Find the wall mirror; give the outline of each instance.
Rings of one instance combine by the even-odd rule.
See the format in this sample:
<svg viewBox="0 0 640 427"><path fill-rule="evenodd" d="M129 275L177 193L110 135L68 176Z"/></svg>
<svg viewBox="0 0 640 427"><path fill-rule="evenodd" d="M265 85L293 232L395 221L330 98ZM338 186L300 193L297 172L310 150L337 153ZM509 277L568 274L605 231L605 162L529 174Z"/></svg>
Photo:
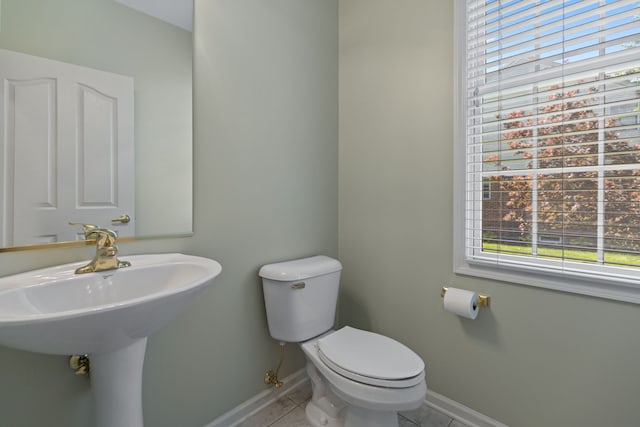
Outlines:
<svg viewBox="0 0 640 427"><path fill-rule="evenodd" d="M0 49L128 77L133 81L133 147L130 155L133 159L132 182L119 183L120 193L128 187L133 189L132 222L135 226L134 237L159 237L188 235L192 233L192 107L192 0L0 0ZM3 140L1 179L4 209L11 212L18 196L25 198L24 183L32 172L24 173L26 163L11 166L15 152L6 149L8 142ZM0 251L39 247L47 242L60 243L59 238L29 242L10 240L0 245ZM101 185L105 180L99 173L100 163L85 163L85 174ZM58 198L68 192L77 200L79 190L76 185L64 185L55 178ZM122 235L127 235L126 225L104 217L99 225L115 229ZM40 223L30 225L24 221L14 221L27 230L11 230L10 234L30 234L29 227L42 228ZM5 127L19 121L3 108L0 119ZM69 214L57 221L60 226L70 228L68 221L86 221ZM44 156L36 144L22 149L37 159ZM8 57L0 57L0 70L9 68ZM97 100L104 95L98 90L86 91ZM22 171L23 178L15 178L12 171L16 167ZM55 128L53 138L64 139ZM9 220L3 216L0 222L5 228ZM56 154L61 161L67 155L61 152ZM74 241L78 230L71 237L62 240ZM46 168L30 165L35 171ZM10 184L16 187L11 191L5 191ZM79 157L76 143L76 151L69 155ZM4 89L13 85L3 81ZM58 145L45 145L51 150ZM62 235L56 230L49 235ZM59 170L67 168L60 162ZM54 141L61 146L65 141ZM79 132L76 124L75 139ZM25 90L16 98L27 99L21 95ZM97 110L103 107L97 102ZM90 202L86 210L91 212Z"/></svg>

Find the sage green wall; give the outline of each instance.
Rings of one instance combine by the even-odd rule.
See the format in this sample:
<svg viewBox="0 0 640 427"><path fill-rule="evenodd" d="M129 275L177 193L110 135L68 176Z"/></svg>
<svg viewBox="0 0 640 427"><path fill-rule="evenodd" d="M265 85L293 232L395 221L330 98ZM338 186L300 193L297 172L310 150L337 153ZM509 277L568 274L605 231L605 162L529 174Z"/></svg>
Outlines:
<svg viewBox="0 0 640 427"><path fill-rule="evenodd" d="M1 0L0 47L6 49L134 77L135 98L136 200L137 235L150 236L191 232L191 199L192 171L190 167L192 131L192 33L109 0ZM164 185L156 185L161 179Z"/></svg>
<svg viewBox="0 0 640 427"><path fill-rule="evenodd" d="M223 268L220 278L197 308L185 316L193 322L170 324L166 333L176 332L170 339L151 342L147 368L154 370L146 384L152 392L145 402L153 411L149 418L150 426L201 426L263 390L263 372L276 366L278 359L278 345L268 335L261 284L257 272L262 264L321 253L337 257L338 128L337 101L338 0L196 0L194 84L195 137L194 158L195 182L195 231L191 252L218 260ZM303 358L297 346L290 346L283 376L303 367ZM178 370L167 370L167 366L177 366Z"/></svg>
<svg viewBox="0 0 640 427"><path fill-rule="evenodd" d="M143 379L144 414L147 427L201 427L265 389L262 381L264 372L278 364L278 346L268 335L258 269L264 263L321 253L337 257L338 143L338 4L337 0L196 0L194 86L194 164L195 234L192 238L149 240L119 245L123 254L176 251L210 257L220 261L224 270L213 286L188 311L149 339ZM40 355L0 348L0 426L86 427L92 424L93 408L87 379L72 376L65 357ZM0 253L0 275L6 275L43 266L91 258L92 247ZM283 377L303 367L303 358L296 346L289 346Z"/></svg>
<svg viewBox="0 0 640 427"><path fill-rule="evenodd" d="M340 321L378 331L401 340L417 351L426 361L429 388L513 427L594 426L638 426L637 412L640 383L637 362L640 351L640 309L635 305L456 275L452 273L453 160L452 156L453 38L453 1L449 0L340 0L340 63L339 92L340 106L339 255L344 265ZM474 322L443 311L439 288L448 285L484 292L492 296L492 308L482 311Z"/></svg>

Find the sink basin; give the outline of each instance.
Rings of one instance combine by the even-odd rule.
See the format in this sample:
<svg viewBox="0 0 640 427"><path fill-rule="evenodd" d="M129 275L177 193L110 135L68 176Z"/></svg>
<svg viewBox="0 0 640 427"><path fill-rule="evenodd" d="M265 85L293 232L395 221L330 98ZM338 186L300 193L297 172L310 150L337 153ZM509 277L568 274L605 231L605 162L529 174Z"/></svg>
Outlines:
<svg viewBox="0 0 640 427"><path fill-rule="evenodd" d="M33 352L64 355L88 354L90 359L90 379L95 402L95 427L143 427L142 400L142 376L147 337L186 309L222 270L218 262L205 258L180 254L126 255L126 260L132 262L130 267L94 273L75 274L75 270L87 262L63 265L0 278L0 345Z"/></svg>
<svg viewBox="0 0 640 427"><path fill-rule="evenodd" d="M210 259L180 254L155 254L122 257L132 263L131 267L94 273L74 274L75 269L87 262L63 265L0 278L0 345L34 352L63 355L108 352L124 347L154 332L183 311L221 271L220 263Z"/></svg>

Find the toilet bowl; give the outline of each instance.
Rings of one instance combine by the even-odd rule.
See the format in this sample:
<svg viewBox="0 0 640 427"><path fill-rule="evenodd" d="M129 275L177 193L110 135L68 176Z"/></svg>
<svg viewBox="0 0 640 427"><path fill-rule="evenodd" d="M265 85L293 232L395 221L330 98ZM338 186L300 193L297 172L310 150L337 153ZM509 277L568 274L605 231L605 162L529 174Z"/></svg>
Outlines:
<svg viewBox="0 0 640 427"><path fill-rule="evenodd" d="M268 324L272 337L279 341L299 343L307 361L306 369L311 381L313 394L306 408L306 416L314 427L398 427L398 411L416 409L424 402L427 390L425 378L424 363L421 358L406 346L386 336L346 326L337 330L333 329L341 268L340 262L324 255L262 266L259 273L262 278Z"/></svg>
<svg viewBox="0 0 640 427"><path fill-rule="evenodd" d="M307 415L314 426L384 427L397 426L397 412L403 410L412 410L424 403L426 392L424 364L418 356L402 344L387 337L347 326L337 331L331 331L301 344L302 349L307 359L307 371L312 382L313 396L307 408ZM333 399L334 406L340 410L328 410L326 404L317 403Z"/></svg>

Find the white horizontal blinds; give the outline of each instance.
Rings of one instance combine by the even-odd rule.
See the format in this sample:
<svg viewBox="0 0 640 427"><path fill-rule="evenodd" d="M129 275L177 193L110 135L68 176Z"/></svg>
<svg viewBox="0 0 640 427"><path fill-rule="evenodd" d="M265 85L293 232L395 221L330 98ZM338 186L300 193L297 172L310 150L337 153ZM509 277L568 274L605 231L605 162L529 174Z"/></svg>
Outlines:
<svg viewBox="0 0 640 427"><path fill-rule="evenodd" d="M568 270L588 265L640 266L640 1L620 0L537 0L467 0L467 59L467 259Z"/></svg>

